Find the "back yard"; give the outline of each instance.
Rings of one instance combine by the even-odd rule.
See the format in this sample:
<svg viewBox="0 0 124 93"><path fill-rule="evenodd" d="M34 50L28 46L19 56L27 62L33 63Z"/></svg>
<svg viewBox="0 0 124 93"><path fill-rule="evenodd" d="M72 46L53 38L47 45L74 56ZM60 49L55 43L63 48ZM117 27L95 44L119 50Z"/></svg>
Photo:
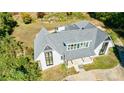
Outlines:
<svg viewBox="0 0 124 93"><path fill-rule="evenodd" d="M48 29L49 30L54 29L56 27L71 23L76 22L77 22L82 19L83 21L83 19L87 19L90 17L87 14L83 13L76 13L69 17L66 15L64 14L66 13L50 13L43 18L44 19L39 18L39 20L36 16L36 13L30 13L32 17L33 21L31 24L24 24L24 22L22 20L21 16L19 15L14 16L14 17L18 23L18 27L15 28L13 33L12 36L16 37L17 40L24 42L25 45L31 47L33 47L33 41L35 37L35 35L39 32L42 27L44 27Z"/></svg>

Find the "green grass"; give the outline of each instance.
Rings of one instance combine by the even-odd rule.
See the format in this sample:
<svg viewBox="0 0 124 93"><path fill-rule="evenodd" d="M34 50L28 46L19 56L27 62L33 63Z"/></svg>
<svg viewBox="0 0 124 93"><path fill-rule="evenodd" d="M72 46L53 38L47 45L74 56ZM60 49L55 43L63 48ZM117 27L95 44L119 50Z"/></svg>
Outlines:
<svg viewBox="0 0 124 93"><path fill-rule="evenodd" d="M76 72L74 68L69 68L68 70L64 64L62 64L57 66L56 66L52 68L50 68L42 72L42 80L47 80L52 81L63 80L66 76L74 74L76 74Z"/></svg>
<svg viewBox="0 0 124 93"><path fill-rule="evenodd" d="M90 64L87 64L83 66L86 71L94 69L107 69L112 68L118 65L119 62L117 58L113 52L113 48L112 50L111 48L108 55L104 55L94 58L93 62L94 60L94 62Z"/></svg>
<svg viewBox="0 0 124 93"><path fill-rule="evenodd" d="M114 42L116 42L117 38L118 40L118 35L111 29L107 29L107 32L111 37Z"/></svg>
<svg viewBox="0 0 124 93"><path fill-rule="evenodd" d="M119 38L124 45L124 29L117 29L111 28L113 29L107 29L107 32L111 37L115 44L117 42L118 44L118 40Z"/></svg>
<svg viewBox="0 0 124 93"><path fill-rule="evenodd" d="M122 43L124 44L124 29L113 29L113 30L118 36Z"/></svg>

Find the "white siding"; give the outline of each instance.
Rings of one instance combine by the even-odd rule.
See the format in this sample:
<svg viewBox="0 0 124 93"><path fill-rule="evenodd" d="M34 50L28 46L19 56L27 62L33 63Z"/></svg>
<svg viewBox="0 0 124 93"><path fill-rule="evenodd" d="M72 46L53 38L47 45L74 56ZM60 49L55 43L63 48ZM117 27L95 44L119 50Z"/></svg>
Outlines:
<svg viewBox="0 0 124 93"><path fill-rule="evenodd" d="M42 52L36 60L39 61L40 61L40 63L42 70L44 70L48 68L52 67L56 65L58 65L64 62L63 61L62 59L61 61L61 55L55 51L52 51L53 55L53 65L47 66L46 67L46 62L44 52Z"/></svg>
<svg viewBox="0 0 124 93"><path fill-rule="evenodd" d="M113 47L114 45L112 41L109 41L109 43L106 51L105 54L107 54L110 47Z"/></svg>
<svg viewBox="0 0 124 93"><path fill-rule="evenodd" d="M39 66L41 66L42 70L44 70L48 68L50 68L57 65L61 64L65 61L61 60L61 55L56 51L54 50L52 51L53 55L53 65L49 66L46 66L46 62L44 52L41 53L35 61L40 61L39 64L40 62ZM94 51L96 55L92 57L99 56L99 51L101 50L103 42L94 50ZM109 42L107 49L105 54L107 54L109 48L114 46L113 42L111 41L103 41L105 42Z"/></svg>
<svg viewBox="0 0 124 93"><path fill-rule="evenodd" d="M99 54L100 49L101 50L103 43L103 42L94 50L94 51L97 57ZM106 50L105 54L107 54L109 48L114 46L113 42L111 41L104 41L105 42L109 42L108 46Z"/></svg>

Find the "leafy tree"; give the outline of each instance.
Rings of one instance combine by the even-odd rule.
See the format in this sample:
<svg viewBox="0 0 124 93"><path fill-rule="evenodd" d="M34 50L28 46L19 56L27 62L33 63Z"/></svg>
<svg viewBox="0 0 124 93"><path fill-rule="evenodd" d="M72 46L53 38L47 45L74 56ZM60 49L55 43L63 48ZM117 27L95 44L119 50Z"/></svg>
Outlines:
<svg viewBox="0 0 124 93"><path fill-rule="evenodd" d="M6 37L0 37L0 80L40 80L41 78L41 72L38 66L38 63L33 61L32 56L26 56L24 52L24 45L23 47L22 42L18 42L14 40L14 38L8 35L4 36Z"/></svg>
<svg viewBox="0 0 124 93"><path fill-rule="evenodd" d="M39 69L38 68L38 64L32 61L27 57L22 57L24 56L16 58L14 57L7 57L1 56L0 59L0 80L40 80L41 74Z"/></svg>
<svg viewBox="0 0 124 93"><path fill-rule="evenodd" d="M100 12L94 13L96 12L93 12L89 13L91 17L95 18L103 22L104 22L105 25L109 27L116 28L124 28L124 13L120 12L108 12L110 13L106 12Z"/></svg>
<svg viewBox="0 0 124 93"><path fill-rule="evenodd" d="M32 16L31 18L30 14L23 12L25 13L21 13L21 15L22 19L25 24L30 24L32 21Z"/></svg>
<svg viewBox="0 0 124 93"><path fill-rule="evenodd" d="M1 35L4 36L7 34L5 33L11 34L13 30L13 29L17 24L17 23L13 18L11 13L5 12L1 12L0 15L0 37Z"/></svg>

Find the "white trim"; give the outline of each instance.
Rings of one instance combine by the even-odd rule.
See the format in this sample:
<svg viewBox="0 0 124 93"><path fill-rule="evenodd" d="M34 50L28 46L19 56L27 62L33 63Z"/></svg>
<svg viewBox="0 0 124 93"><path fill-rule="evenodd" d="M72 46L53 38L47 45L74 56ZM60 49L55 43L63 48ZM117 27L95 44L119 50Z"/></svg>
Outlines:
<svg viewBox="0 0 124 93"><path fill-rule="evenodd" d="M101 49L104 42L108 42L108 45L104 55L106 55L107 54L110 47L113 47L113 43L112 40L106 40L108 41L104 41L100 44L98 45L100 46L96 46L98 47L94 49L94 51L97 57L98 55L99 57L99 53Z"/></svg>
<svg viewBox="0 0 124 93"><path fill-rule="evenodd" d="M69 51L80 49L86 48L89 48L90 44L92 41L93 40L90 40L86 41L78 42L66 44L66 50ZM78 43L79 44L83 43L82 44L84 45L80 47L80 44L79 47L78 49L77 47ZM73 49L71 49L71 45L73 45L75 45L76 43L76 48L74 48L74 46L73 47ZM85 44L88 43L88 46L87 47L83 44ZM69 48L69 46L70 46L70 47Z"/></svg>

